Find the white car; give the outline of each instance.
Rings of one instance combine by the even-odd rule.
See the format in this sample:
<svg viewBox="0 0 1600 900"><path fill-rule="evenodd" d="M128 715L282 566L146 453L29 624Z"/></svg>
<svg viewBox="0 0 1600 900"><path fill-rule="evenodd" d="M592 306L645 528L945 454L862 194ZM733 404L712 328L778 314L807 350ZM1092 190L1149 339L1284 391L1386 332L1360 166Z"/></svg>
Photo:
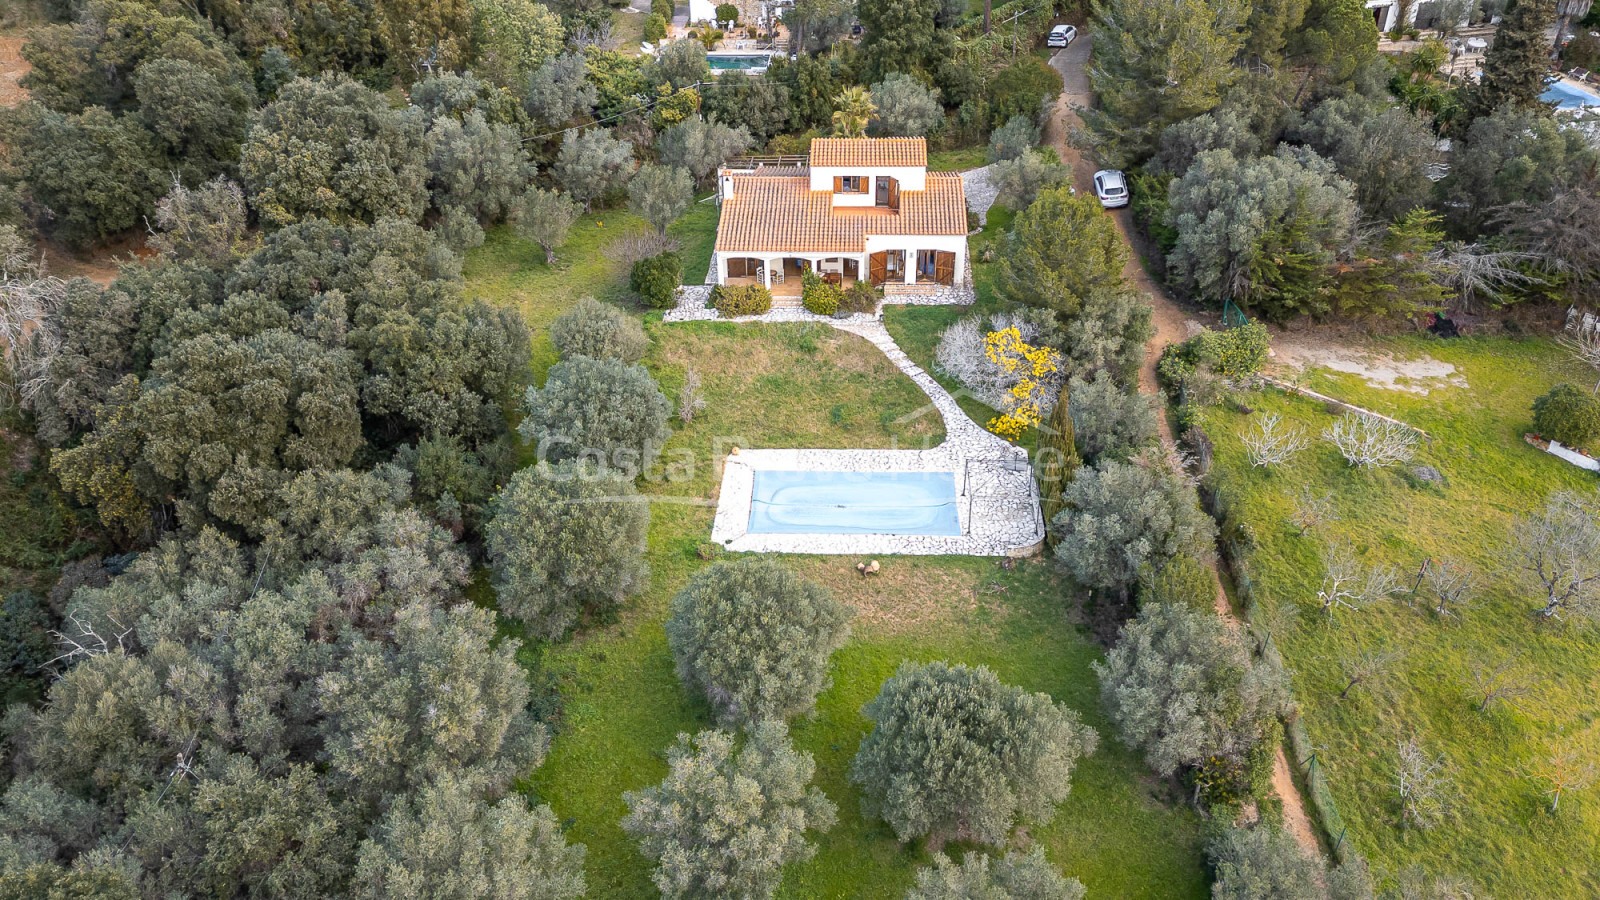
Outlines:
<svg viewBox="0 0 1600 900"><path fill-rule="evenodd" d="M1124 172L1118 170L1102 170L1094 173L1093 180L1096 195L1104 208L1108 209L1124 207L1130 203L1130 197Z"/></svg>
<svg viewBox="0 0 1600 900"><path fill-rule="evenodd" d="M1053 27L1046 41L1048 47L1066 47L1077 37L1077 29L1071 25L1064 24Z"/></svg>

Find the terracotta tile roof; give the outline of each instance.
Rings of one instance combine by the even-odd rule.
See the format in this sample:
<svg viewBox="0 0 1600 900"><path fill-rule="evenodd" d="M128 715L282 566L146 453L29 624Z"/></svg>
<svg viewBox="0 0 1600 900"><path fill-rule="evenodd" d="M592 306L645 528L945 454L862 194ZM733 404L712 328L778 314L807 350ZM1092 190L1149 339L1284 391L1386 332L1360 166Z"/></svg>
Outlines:
<svg viewBox="0 0 1600 900"><path fill-rule="evenodd" d="M809 153L811 166L902 166L927 167L925 138L898 137L894 138L821 138L811 141Z"/></svg>
<svg viewBox="0 0 1600 900"><path fill-rule="evenodd" d="M810 254L863 252L867 235L966 235L967 211L962 180L958 173L927 173L926 191L901 191L899 212L874 208L832 208L832 193L810 190L808 177L781 177L734 174L734 197L723 200L715 248L720 253L779 253Z"/></svg>

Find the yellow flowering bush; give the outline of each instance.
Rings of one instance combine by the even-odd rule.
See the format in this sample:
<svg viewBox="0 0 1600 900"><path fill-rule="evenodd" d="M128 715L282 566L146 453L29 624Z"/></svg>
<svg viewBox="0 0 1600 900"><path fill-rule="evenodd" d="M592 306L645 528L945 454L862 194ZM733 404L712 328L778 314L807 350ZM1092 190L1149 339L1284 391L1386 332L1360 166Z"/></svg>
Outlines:
<svg viewBox="0 0 1600 900"><path fill-rule="evenodd" d="M1042 404L1053 401L1054 395L1050 388L1059 382L1061 354L1050 347L1035 347L1023 341L1018 327L1011 327L988 333L984 339L985 353L988 359L1007 375L1017 379L1003 399L1007 407L1003 415L991 419L987 426L992 432L1015 442L1030 428L1037 427L1042 420Z"/></svg>

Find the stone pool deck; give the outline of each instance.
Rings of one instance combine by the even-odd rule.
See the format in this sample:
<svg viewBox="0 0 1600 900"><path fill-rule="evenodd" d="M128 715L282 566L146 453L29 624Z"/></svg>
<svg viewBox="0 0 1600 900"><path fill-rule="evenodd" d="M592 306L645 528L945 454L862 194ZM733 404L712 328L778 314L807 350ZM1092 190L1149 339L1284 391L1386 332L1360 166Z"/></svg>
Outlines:
<svg viewBox="0 0 1600 900"><path fill-rule="evenodd" d="M902 352L879 320L856 316L848 321L819 319L830 326L863 337L882 351L930 397L932 410L945 420L946 440L928 449L746 449L725 459L711 539L731 551L866 555L913 554L943 554L989 556L1022 556L1034 553L1045 539L1039 499L1026 451L983 429L970 419L943 387ZM871 472L953 472L963 535L951 536L866 534L750 534L748 528L755 470Z"/></svg>

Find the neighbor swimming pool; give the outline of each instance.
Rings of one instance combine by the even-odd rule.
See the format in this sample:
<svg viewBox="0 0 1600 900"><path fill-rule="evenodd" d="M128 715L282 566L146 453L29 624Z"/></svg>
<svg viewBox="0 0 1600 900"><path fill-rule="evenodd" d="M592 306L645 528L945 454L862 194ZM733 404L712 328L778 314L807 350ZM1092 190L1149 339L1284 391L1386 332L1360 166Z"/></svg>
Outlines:
<svg viewBox="0 0 1600 900"><path fill-rule="evenodd" d="M710 69L715 72L733 70L765 70L770 64L772 54L765 53L712 53L707 55L707 61Z"/></svg>
<svg viewBox="0 0 1600 900"><path fill-rule="evenodd" d="M960 536L955 472L852 472L755 470L748 533L785 534L871 534Z"/></svg>
<svg viewBox="0 0 1600 900"><path fill-rule="evenodd" d="M1549 85L1540 98L1545 101L1558 103L1558 109L1577 109L1588 106L1600 106L1600 96L1562 81L1558 81Z"/></svg>

